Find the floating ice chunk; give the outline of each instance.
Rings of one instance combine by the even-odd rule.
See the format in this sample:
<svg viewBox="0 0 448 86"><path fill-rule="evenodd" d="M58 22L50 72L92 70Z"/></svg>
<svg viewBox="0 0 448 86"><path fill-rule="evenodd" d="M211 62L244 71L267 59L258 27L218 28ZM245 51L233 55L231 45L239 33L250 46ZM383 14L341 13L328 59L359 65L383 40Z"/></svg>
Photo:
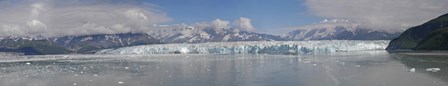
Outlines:
<svg viewBox="0 0 448 86"><path fill-rule="evenodd" d="M435 72L437 72L441 70L440 68L427 68L426 71Z"/></svg>
<svg viewBox="0 0 448 86"><path fill-rule="evenodd" d="M340 62L338 63L344 66L345 64L345 62Z"/></svg>
<svg viewBox="0 0 448 86"><path fill-rule="evenodd" d="M410 70L409 68L409 72L410 72L414 73L415 72L415 68L411 68Z"/></svg>
<svg viewBox="0 0 448 86"><path fill-rule="evenodd" d="M304 59L303 63L311 63L311 61L307 59Z"/></svg>

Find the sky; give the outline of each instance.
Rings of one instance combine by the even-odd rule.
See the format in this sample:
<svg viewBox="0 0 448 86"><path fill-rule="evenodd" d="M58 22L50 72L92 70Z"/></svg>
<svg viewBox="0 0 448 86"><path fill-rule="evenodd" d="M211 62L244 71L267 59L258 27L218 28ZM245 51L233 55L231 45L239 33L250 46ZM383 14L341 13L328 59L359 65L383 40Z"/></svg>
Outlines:
<svg viewBox="0 0 448 86"><path fill-rule="evenodd" d="M220 28L235 28L242 30L273 34L280 34L285 33L293 27L299 27L313 25L325 19L346 19L358 23L364 24L378 30L401 30L405 27L416 26L443 14L448 13L448 0L0 0L0 36L32 36L41 35L50 37L72 35L109 34L135 32L144 32L149 30L160 29L153 25L164 25L185 24L193 26Z"/></svg>
<svg viewBox="0 0 448 86"><path fill-rule="evenodd" d="M307 13L307 9L303 0L149 0L145 2L156 4L163 10L169 14L167 15L175 19L173 23L191 23L204 21L208 21L216 19L230 20L234 20L242 17L246 17L251 19L254 26L259 30L266 31L271 31L268 29L275 29L293 26L309 24L321 21L321 17L314 16Z"/></svg>

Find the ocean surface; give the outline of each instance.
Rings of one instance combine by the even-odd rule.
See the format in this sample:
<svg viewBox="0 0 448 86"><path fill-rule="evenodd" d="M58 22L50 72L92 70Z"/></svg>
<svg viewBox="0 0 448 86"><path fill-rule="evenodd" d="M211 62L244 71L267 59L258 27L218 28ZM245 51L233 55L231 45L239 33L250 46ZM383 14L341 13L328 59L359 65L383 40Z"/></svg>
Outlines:
<svg viewBox="0 0 448 86"><path fill-rule="evenodd" d="M448 86L448 58L446 55L410 54L389 53L382 50L376 50L372 51L362 51L340 52L325 54L293 55L244 54L159 54L125 55L52 55L24 56L8 53L4 53L0 54L0 86Z"/></svg>

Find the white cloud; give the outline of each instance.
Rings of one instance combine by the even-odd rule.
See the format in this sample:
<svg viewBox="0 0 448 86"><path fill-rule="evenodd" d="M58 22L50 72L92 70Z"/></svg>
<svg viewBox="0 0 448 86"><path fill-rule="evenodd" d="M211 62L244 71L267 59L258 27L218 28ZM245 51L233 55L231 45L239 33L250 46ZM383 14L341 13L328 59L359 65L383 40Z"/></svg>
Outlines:
<svg viewBox="0 0 448 86"><path fill-rule="evenodd" d="M252 26L251 19L242 17L239 19L232 23L226 20L218 19L216 19L210 22L202 22L196 23L192 25L190 25L194 27L194 28L199 30L204 29L214 29L218 32L222 32L222 30L229 29L236 29L244 31L255 31L256 29Z"/></svg>
<svg viewBox="0 0 448 86"><path fill-rule="evenodd" d="M223 29L231 27L230 26L230 22L225 20L218 19L214 19L216 20L212 21L212 26L217 29Z"/></svg>
<svg viewBox="0 0 448 86"><path fill-rule="evenodd" d="M187 24L183 23L179 24L163 25L154 25L155 28L159 28L157 29L152 29L154 30L147 32L150 34L151 34L156 37L167 37L176 34L180 33L183 37L187 37L192 35L195 34L199 34L204 38L208 38L209 36L209 34L205 32L208 31L211 29L217 33L221 33L225 30L227 31L231 31L237 33L241 31L247 31L247 28L253 28L249 30L256 30L252 26L249 19L248 18L241 20L242 18L238 20L235 20L235 22L229 22L228 20L216 19L211 21L203 22L199 22L192 24ZM242 23L246 24L246 26L242 25L239 25L242 20ZM244 30L242 29L241 28L241 27L245 28Z"/></svg>
<svg viewBox="0 0 448 86"><path fill-rule="evenodd" d="M230 22L225 20L217 19L215 19L215 20L211 22L212 29L213 28L216 30L214 31L221 32L223 31L223 29L227 29L230 28Z"/></svg>
<svg viewBox="0 0 448 86"><path fill-rule="evenodd" d="M240 17L240 19L236 21L235 22L236 27L240 29L240 30L249 31L255 31L256 29L252 26L251 19L242 17Z"/></svg>
<svg viewBox="0 0 448 86"><path fill-rule="evenodd" d="M56 0L34 0L13 2L13 0L0 1L0 36L31 36L42 35L51 37L52 36L80 35L97 34L112 34L117 33L140 32L144 32L151 29L153 24L158 24L171 21L172 19L166 15L163 11L158 10L154 5L148 4L136 5L131 3L121 4L117 4L111 3L106 0L100 1L93 1L71 0L66 1Z"/></svg>
<svg viewBox="0 0 448 86"><path fill-rule="evenodd" d="M318 16L330 18L344 18L363 23L371 25L373 27L381 29L401 29L401 27L414 26L418 25L427 21L443 14L448 13L448 0L306 0L306 4L310 12Z"/></svg>

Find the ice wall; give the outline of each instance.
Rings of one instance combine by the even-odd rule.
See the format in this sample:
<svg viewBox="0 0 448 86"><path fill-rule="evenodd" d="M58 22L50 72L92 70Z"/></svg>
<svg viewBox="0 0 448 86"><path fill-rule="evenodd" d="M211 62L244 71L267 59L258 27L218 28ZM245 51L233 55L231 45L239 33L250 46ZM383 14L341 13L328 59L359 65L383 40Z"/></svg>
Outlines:
<svg viewBox="0 0 448 86"><path fill-rule="evenodd" d="M377 50L382 50L386 48L390 40L359 41L349 40L324 40L322 41L274 41L276 42L268 41L244 42L218 42L210 43L188 44L171 44L149 45L129 47L114 49L109 49L101 50L95 54L303 54L324 53L341 52L354 51Z"/></svg>

